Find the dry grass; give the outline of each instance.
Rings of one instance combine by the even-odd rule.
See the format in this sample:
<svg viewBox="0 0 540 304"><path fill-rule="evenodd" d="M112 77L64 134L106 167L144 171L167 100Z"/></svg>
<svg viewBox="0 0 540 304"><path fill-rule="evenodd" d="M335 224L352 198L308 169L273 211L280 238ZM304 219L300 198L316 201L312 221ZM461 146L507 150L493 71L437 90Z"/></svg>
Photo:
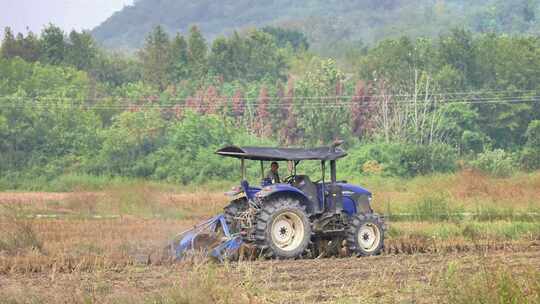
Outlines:
<svg viewBox="0 0 540 304"><path fill-rule="evenodd" d="M117 219L92 220L86 219L51 220L47 219L29 221L36 241L40 246L40 250L32 250L27 246L25 251L16 252L4 251L0 252L0 274L55 272L68 273L80 271L89 272L107 270L121 270L132 265L157 265L170 262L163 259L163 249L172 236L195 225L198 220L142 219L130 216ZM513 223L503 222L488 223L477 226L470 224L401 222L393 224L386 241L385 254L399 254L477 252L481 252L498 250L509 251L529 250L534 247L540 250L540 225L524 227L520 235L505 235L504 231L511 231ZM5 220L0 223L1 230L13 224L9 221ZM533 229L538 229L535 233Z"/></svg>
<svg viewBox="0 0 540 304"><path fill-rule="evenodd" d="M15 255L24 254L28 252L34 252L43 253L43 246L42 242L38 237L31 222L27 220L22 220L16 219L9 222L9 224L3 226L2 232L0 234L0 252L3 252L9 255Z"/></svg>
<svg viewBox="0 0 540 304"><path fill-rule="evenodd" d="M344 303L431 303L435 301L465 303L475 293L484 288L472 274L482 270L493 280L499 279L501 270L491 266L504 264L510 266L511 279L522 282L527 277L522 270L540 266L540 222L533 219L515 220L518 212L540 209L540 173L522 175L507 179L494 179L471 172L463 172L458 175L415 179L403 183L366 185L375 193L375 206L380 212L392 203L392 211L413 213L413 218L391 223L384 256L363 259L333 258L322 260L252 262L229 265L219 265L204 263L174 263L162 257L162 250L172 236L221 211L228 198L219 192L201 192L185 193L165 192L158 186L150 184L115 185L100 192L46 193L0 193L0 303L306 303L321 302ZM447 288L460 280L478 288L468 289L456 285L461 293L450 299ZM520 297L518 290L534 290L532 285L503 285ZM452 214L456 211L478 212L482 217L456 218ZM465 276L458 279L448 275L448 268L455 264ZM56 215L58 218L41 218L36 215Z"/></svg>
<svg viewBox="0 0 540 304"><path fill-rule="evenodd" d="M133 186L115 186L101 192L42 193L0 193L0 206L17 207L20 215L45 215L50 214L65 217L75 217L79 218L101 216L134 216L140 218L198 219L210 216L221 212L227 201L227 197L223 193L217 192L175 193L161 192L158 187L143 183ZM4 214L5 208L0 208L0 215Z"/></svg>
<svg viewBox="0 0 540 304"><path fill-rule="evenodd" d="M149 264L160 263L162 258L162 250L171 236L194 225L196 221L159 220L153 219L147 220L132 218L123 218L111 220L34 220L32 226L37 238L42 244L42 252L31 252L23 254L12 254L6 251L0 252L0 273L17 273L50 271L65 272L70 272L78 270L87 271L93 271L103 269L116 269L135 264ZM12 224L3 220L0 224L1 229Z"/></svg>
<svg viewBox="0 0 540 304"><path fill-rule="evenodd" d="M48 272L32 274L0 276L0 297L5 302L8 298L13 303L256 303L453 303L455 299L461 298L468 299L477 292L492 293L486 299L500 292L486 289L475 280L478 273L497 279L502 269L519 284L519 289L514 289L514 295L522 293L528 296L534 296L536 282L529 279L537 278L540 265L540 256L538 250L515 252L504 251L469 254L435 254L384 256L368 258L328 259L316 260L245 262L239 264L223 265L204 263L185 263L169 265L129 266L117 271L104 271L61 273ZM482 293L475 297L482 298Z"/></svg>
<svg viewBox="0 0 540 304"><path fill-rule="evenodd" d="M375 193L374 208L380 213L414 213L421 209L420 216L430 216L428 209L432 208L435 213L462 212L481 213L483 217L478 219L483 220L510 218L523 213L540 213L540 172L528 174L523 173L510 178L493 178L474 171L463 171L453 175L447 175L420 177L410 180L382 179L368 179L358 182ZM70 193L0 193L0 204L15 204L28 207L27 213L34 214L40 213L45 214L52 213L82 216L89 215L133 215L139 217L163 217L179 219L208 217L221 211L227 200L221 191L210 192L206 191L181 193L164 191L163 187L150 183L140 182L122 185L113 185L100 192L92 192L78 191ZM443 215L443 220L447 219L448 215Z"/></svg>
<svg viewBox="0 0 540 304"><path fill-rule="evenodd" d="M410 180L391 180L386 181L374 180L367 180L360 182L375 194L374 206L377 211L385 213L391 212L396 213L410 212L426 199L436 198L446 200L450 209L462 212L476 212L480 210L502 210L506 212L512 209L515 213L540 212L540 172L528 174L524 173L508 178L497 178L489 177L475 171L466 170L452 175L423 176Z"/></svg>
<svg viewBox="0 0 540 304"><path fill-rule="evenodd" d="M478 273L470 274L464 266L454 263L450 264L446 272L442 277L442 289L447 291L442 302L456 304L481 304L485 303L502 304L510 303L529 304L540 303L540 271L534 268L530 269L522 268L517 271L510 266L500 263L495 266L486 264L486 261L481 261Z"/></svg>

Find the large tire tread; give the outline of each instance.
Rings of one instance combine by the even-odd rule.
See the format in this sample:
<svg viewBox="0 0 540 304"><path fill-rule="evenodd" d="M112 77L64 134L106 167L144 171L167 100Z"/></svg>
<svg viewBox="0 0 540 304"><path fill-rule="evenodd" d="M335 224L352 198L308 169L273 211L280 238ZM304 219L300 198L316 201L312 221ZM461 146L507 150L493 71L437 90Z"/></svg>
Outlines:
<svg viewBox="0 0 540 304"><path fill-rule="evenodd" d="M254 237L256 246L260 249L266 251L268 256L280 259L292 259L301 256L308 246L311 238L311 226L304 207L296 200L289 198L278 198L265 202L256 219ZM286 252L276 247L272 242L270 232L272 221L279 212L292 211L301 217L304 224L304 239L297 250Z"/></svg>
<svg viewBox="0 0 540 304"><path fill-rule="evenodd" d="M237 217L239 213L244 211L248 208L248 204L246 198L241 198L231 201L224 209L224 217L227 224L231 233L238 233L240 229L239 225L234 217Z"/></svg>
<svg viewBox="0 0 540 304"><path fill-rule="evenodd" d="M374 213L367 214L359 214L355 215L351 218L351 222L348 229L346 231L346 241L348 252L356 256L371 256L380 255L384 249L384 242L385 226L382 218L378 214ZM357 240L357 235L362 225L368 223L376 224L379 229L380 233L380 242L375 250L369 252L360 247Z"/></svg>

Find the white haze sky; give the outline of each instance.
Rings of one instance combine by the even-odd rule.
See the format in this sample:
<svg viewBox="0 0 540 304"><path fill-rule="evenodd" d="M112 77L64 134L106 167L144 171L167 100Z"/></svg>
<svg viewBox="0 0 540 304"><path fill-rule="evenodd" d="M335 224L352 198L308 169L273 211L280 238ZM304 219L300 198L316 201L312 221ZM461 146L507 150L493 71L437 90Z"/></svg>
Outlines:
<svg viewBox="0 0 540 304"><path fill-rule="evenodd" d="M105 20L115 12L120 10L126 5L132 4L134 0L0 0L0 34L7 25L12 28L14 32L26 32L27 27L35 33L39 33L45 25L51 22L59 26L67 32L72 30L91 29L98 25Z"/></svg>

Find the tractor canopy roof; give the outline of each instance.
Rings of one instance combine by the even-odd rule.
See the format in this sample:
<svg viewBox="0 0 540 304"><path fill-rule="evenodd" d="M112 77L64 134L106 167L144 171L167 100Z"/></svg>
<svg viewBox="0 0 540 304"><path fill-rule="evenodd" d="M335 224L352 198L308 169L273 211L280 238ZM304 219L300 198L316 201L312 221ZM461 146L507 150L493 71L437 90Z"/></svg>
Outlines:
<svg viewBox="0 0 540 304"><path fill-rule="evenodd" d="M260 147L249 147L227 146L217 151L216 153L223 156L253 160L270 161L290 161L313 160L334 160L347 156L346 152L340 148L336 147L323 147L307 149L299 148L282 148Z"/></svg>

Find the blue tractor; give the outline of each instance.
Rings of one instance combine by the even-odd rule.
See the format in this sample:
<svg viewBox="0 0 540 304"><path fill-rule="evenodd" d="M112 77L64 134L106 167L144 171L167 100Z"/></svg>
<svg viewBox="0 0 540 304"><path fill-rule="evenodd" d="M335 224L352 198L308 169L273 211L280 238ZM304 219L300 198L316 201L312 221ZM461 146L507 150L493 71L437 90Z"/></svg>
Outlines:
<svg viewBox="0 0 540 304"><path fill-rule="evenodd" d="M330 252L345 252L358 256L379 255L383 249L385 228L384 219L374 212L371 206L372 193L361 187L336 180L336 161L346 156L346 152L339 147L340 143L336 143L329 147L309 149L248 147L228 146L215 152L222 156L240 159L242 180L240 186L227 193L232 197L231 201L224 209L224 213L182 234L172 247L179 257L196 242L202 227L219 234L221 242L217 241L214 247L209 249L211 254L221 259L225 256L229 256L243 244L249 245L265 256L281 259L289 259L307 256L316 257ZM278 183L265 177L265 162L288 162L290 175ZM261 186L251 186L246 179L246 160L260 161L262 178ZM308 175L297 174L297 167L303 161L320 161L322 174L317 180L313 181ZM330 171L330 181L326 180L325 173L328 164Z"/></svg>

